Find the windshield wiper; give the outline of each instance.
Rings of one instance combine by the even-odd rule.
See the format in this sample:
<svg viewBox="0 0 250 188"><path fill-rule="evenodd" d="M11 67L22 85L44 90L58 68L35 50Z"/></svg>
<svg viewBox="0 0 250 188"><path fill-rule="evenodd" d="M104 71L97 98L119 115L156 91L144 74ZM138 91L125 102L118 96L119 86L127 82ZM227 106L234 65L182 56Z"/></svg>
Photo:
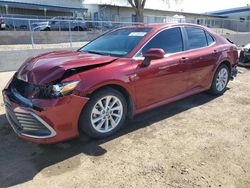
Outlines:
<svg viewBox="0 0 250 188"><path fill-rule="evenodd" d="M109 55L111 54L102 52L94 51L93 51L89 50L91 51L86 51L84 52L91 53L101 55L106 55L111 56Z"/></svg>

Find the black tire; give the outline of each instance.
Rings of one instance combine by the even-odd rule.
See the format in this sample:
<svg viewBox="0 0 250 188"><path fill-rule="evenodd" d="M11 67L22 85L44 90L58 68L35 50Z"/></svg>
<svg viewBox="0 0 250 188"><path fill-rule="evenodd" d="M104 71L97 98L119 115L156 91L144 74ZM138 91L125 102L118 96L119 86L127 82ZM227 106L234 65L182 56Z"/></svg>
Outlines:
<svg viewBox="0 0 250 188"><path fill-rule="evenodd" d="M79 26L80 27L74 27L73 30L76 31L83 31L83 28Z"/></svg>
<svg viewBox="0 0 250 188"><path fill-rule="evenodd" d="M47 27L46 28L41 31L50 31L50 29L51 28Z"/></svg>
<svg viewBox="0 0 250 188"><path fill-rule="evenodd" d="M127 108L127 104L126 100L123 95L123 94L116 90L112 88L106 88L99 91L98 91L91 96L90 99L82 111L80 116L79 123L79 129L88 135L93 138L104 138L109 136L113 134L121 128L126 118ZM99 100L106 96L110 96L111 95L117 97L120 101L122 105L123 109L123 111L121 119L115 128L105 133L98 132L93 126L91 122L91 116L92 110Z"/></svg>
<svg viewBox="0 0 250 188"><path fill-rule="evenodd" d="M216 71L214 75L213 81L211 87L209 91L210 94L217 95L221 95L226 91L228 82L229 82L230 74L230 72L228 66L224 64L223 64L219 66ZM222 90L218 89L217 84L216 86L217 82L217 79L220 72L221 70L222 72L222 69L227 71L227 75L228 75L226 80L225 85Z"/></svg>

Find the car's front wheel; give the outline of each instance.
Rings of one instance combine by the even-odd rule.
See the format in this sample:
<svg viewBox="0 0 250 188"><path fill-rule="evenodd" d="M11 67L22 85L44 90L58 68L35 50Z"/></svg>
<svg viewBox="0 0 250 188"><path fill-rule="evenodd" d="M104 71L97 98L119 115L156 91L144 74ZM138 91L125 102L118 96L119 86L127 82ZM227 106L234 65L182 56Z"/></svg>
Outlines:
<svg viewBox="0 0 250 188"><path fill-rule="evenodd" d="M103 138L109 136L117 131L121 127L124 122L126 116L127 108L127 104L123 94L118 91L111 88L106 88L95 93L91 96L89 101L83 110L80 117L79 124L80 129L90 136L96 138Z"/></svg>
<svg viewBox="0 0 250 188"><path fill-rule="evenodd" d="M226 90L227 85L229 80L230 75L228 67L224 64L220 65L215 74L213 80L213 82L210 89L210 93L214 94L215 95L222 95Z"/></svg>

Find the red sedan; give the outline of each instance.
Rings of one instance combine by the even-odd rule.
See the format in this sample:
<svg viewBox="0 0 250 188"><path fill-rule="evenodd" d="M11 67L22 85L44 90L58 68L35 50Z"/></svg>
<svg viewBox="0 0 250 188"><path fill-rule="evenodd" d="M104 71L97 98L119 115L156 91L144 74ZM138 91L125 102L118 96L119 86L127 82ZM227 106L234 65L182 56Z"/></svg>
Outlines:
<svg viewBox="0 0 250 188"><path fill-rule="evenodd" d="M190 24L159 24L155 25L132 26L116 29L101 36L76 51L65 51L45 53L28 59L19 69L3 90L4 101L6 106L6 114L10 124L19 136L30 141L44 143L53 143L69 139L78 136L80 130L95 138L103 138L115 133L123 124L126 117L131 117L137 114L148 110L183 98L204 91L217 95L222 95L226 90L228 81L236 76L237 72L238 55L236 46L229 41L203 26Z"/></svg>

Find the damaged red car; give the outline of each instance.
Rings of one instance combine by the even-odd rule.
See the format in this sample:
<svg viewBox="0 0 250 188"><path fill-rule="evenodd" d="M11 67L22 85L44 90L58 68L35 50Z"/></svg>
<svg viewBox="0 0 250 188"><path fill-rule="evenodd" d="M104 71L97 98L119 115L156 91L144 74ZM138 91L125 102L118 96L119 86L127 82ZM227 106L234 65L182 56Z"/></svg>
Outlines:
<svg viewBox="0 0 250 188"><path fill-rule="evenodd" d="M14 131L21 137L30 141L42 143L53 143L77 137L81 131L94 138L103 138L113 134L122 127L126 118L168 103L208 90L211 94L220 95L226 91L228 81L236 76L237 72L238 55L236 46L206 27L192 24L157 24L153 25L132 26L116 29L101 36L76 51L62 51L46 53L27 59L9 82L3 91L4 100L7 118Z"/></svg>

